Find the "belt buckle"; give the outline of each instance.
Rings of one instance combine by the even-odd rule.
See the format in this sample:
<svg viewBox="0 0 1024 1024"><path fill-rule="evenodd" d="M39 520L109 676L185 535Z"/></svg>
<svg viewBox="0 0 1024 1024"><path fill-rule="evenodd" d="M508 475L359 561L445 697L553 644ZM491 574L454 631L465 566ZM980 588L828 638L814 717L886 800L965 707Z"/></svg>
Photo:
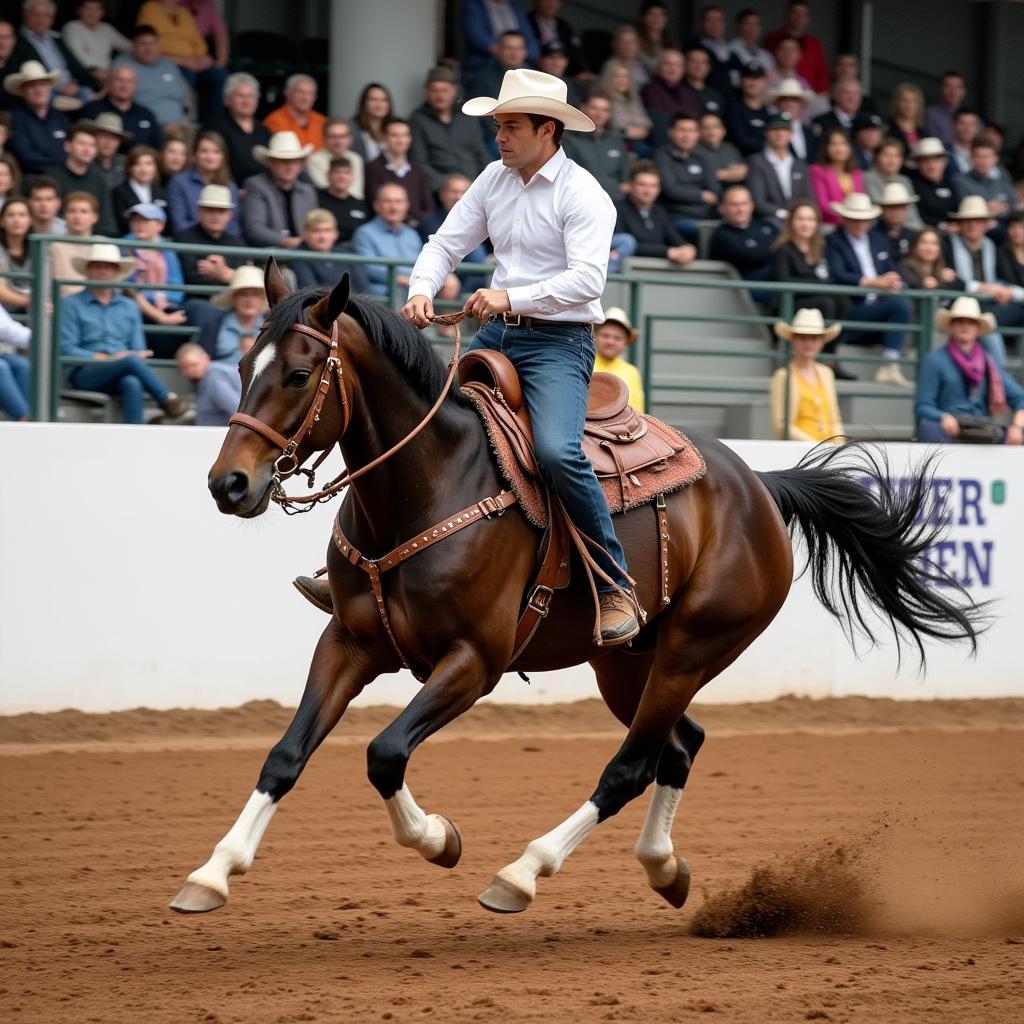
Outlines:
<svg viewBox="0 0 1024 1024"><path fill-rule="evenodd" d="M552 588L542 585L537 585L534 589L528 601L528 607L539 613L542 618L546 617L549 611L554 592Z"/></svg>
<svg viewBox="0 0 1024 1024"><path fill-rule="evenodd" d="M514 314L510 312L506 312L501 315L505 326L510 327L517 327L521 326L522 317L521 314Z"/></svg>

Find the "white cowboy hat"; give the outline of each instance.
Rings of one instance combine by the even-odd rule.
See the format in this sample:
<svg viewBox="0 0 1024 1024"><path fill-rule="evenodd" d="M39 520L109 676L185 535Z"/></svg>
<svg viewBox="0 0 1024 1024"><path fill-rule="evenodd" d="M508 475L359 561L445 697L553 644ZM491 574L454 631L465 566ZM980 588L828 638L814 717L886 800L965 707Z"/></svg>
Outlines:
<svg viewBox="0 0 1024 1024"><path fill-rule="evenodd" d="M210 301L211 306L221 309L230 309L232 305L233 295L236 291L243 289L257 289L265 293L265 281L263 271L257 267L245 265L234 270L231 281L226 289L216 294Z"/></svg>
<svg viewBox="0 0 1024 1024"><path fill-rule="evenodd" d="M104 132L118 136L123 140L132 139L132 133L124 129L122 119L118 114L111 112L101 112L93 119L81 119L75 124L93 128L96 132Z"/></svg>
<svg viewBox="0 0 1024 1024"><path fill-rule="evenodd" d="M122 256L121 251L117 245L108 243L97 243L90 246L86 255L72 257L71 264L74 270L89 279L88 266L92 263L103 263L114 264L119 267L119 273L116 280L122 280L131 275L136 267L136 258Z"/></svg>
<svg viewBox="0 0 1024 1024"><path fill-rule="evenodd" d="M881 207L873 204L867 194L854 192L847 194L841 202L833 201L829 203L830 208L841 217L853 220L869 220L877 218L881 213Z"/></svg>
<svg viewBox="0 0 1024 1024"><path fill-rule="evenodd" d="M564 81L552 75L527 69L512 69L505 72L498 98L479 97L466 101L462 107L462 112L470 116L486 116L501 113L530 113L551 117L563 123L566 129L583 132L593 132L597 128L587 115L567 103L567 87Z"/></svg>
<svg viewBox="0 0 1024 1024"><path fill-rule="evenodd" d="M917 159L936 156L940 156L944 157L948 155L945 146L939 138L933 137L925 137L918 140L911 152L911 156Z"/></svg>
<svg viewBox="0 0 1024 1024"><path fill-rule="evenodd" d="M253 149L253 156L259 163L265 163L269 159L279 159L283 160L298 159L304 159L315 149L311 143L301 147L297 134L290 131L282 131L273 134L270 139L269 146L256 145Z"/></svg>
<svg viewBox="0 0 1024 1024"><path fill-rule="evenodd" d="M996 322L994 316L988 313L982 313L977 299L971 296L960 296L954 302L951 308L947 309L941 308L935 314L935 324L939 331L947 331L953 319L968 319L977 322L981 329L981 333L992 333L996 328Z"/></svg>
<svg viewBox="0 0 1024 1024"><path fill-rule="evenodd" d="M236 209L228 186L213 184L206 184L201 191L197 203L197 207L231 210Z"/></svg>
<svg viewBox="0 0 1024 1024"><path fill-rule="evenodd" d="M4 79L4 87L6 91L15 95L20 95L20 91L23 85L32 82L46 80L53 84L59 79L61 74L59 70L48 71L40 61L30 60L23 63L18 72L7 75Z"/></svg>
<svg viewBox="0 0 1024 1024"><path fill-rule="evenodd" d="M611 323L621 327L626 331L628 337L627 344L633 344L637 339L639 333L637 329L633 328L628 316L624 310L618 307L610 307L605 312L605 318L600 327L607 323Z"/></svg>
<svg viewBox="0 0 1024 1024"><path fill-rule="evenodd" d="M769 90L765 97L765 101L770 104L774 104L779 98L787 98L798 99L807 104L814 98L813 94L803 88L796 78L788 77L779 82L774 89Z"/></svg>
<svg viewBox="0 0 1024 1024"><path fill-rule="evenodd" d="M781 321L775 322L774 329L776 335L787 341L792 341L794 337L819 336L826 342L833 340L838 336L842 329L841 325L837 323L826 328L820 309L813 308L797 310L791 325Z"/></svg>
<svg viewBox="0 0 1024 1024"><path fill-rule="evenodd" d="M884 206L909 205L918 202L919 196L910 193L903 182L896 181L885 184L882 195L877 204Z"/></svg>
<svg viewBox="0 0 1024 1024"><path fill-rule="evenodd" d="M956 212L952 212L947 215L951 219L979 219L990 220L991 216L987 201L980 195L968 195L962 199Z"/></svg>

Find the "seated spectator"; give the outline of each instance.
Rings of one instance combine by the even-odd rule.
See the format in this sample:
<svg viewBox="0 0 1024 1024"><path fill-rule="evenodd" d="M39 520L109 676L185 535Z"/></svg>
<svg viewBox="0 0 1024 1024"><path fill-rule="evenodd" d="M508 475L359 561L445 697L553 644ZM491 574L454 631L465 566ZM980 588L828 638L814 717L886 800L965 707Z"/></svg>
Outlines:
<svg viewBox="0 0 1024 1024"><path fill-rule="evenodd" d="M944 145L936 138L923 138L911 153L916 166L909 174L912 190L919 195L918 211L924 223L940 228L945 226L957 204L948 175L948 158Z"/></svg>
<svg viewBox="0 0 1024 1024"><path fill-rule="evenodd" d="M28 327L14 320L2 305L0 305L0 409L10 420L25 421L29 419L30 362L23 353L29 349L31 333Z"/></svg>
<svg viewBox="0 0 1024 1024"><path fill-rule="evenodd" d="M104 95L84 105L81 111L81 117L95 122L104 113L119 116L123 128L130 137L122 140L122 151L126 153L129 140L136 145L145 145L157 150L163 145L164 133L154 111L136 101L138 78L134 65L129 63L115 63L108 73Z"/></svg>
<svg viewBox="0 0 1024 1024"><path fill-rule="evenodd" d="M226 289L213 297L210 303L216 313L205 320L196 338L197 343L215 362L225 361L236 373L240 356L252 346L260 329L267 310L267 301L262 269L251 266L241 266L235 270Z"/></svg>
<svg viewBox="0 0 1024 1024"><path fill-rule="evenodd" d="M500 49L503 33L514 32L522 37L524 53L522 62L518 66L523 66L527 59L535 63L539 58L539 44L525 13L519 5L509 0L467 0L463 7L462 18L462 33L464 42L463 73L467 80L489 64ZM495 95L498 93L482 93L471 90L471 95Z"/></svg>
<svg viewBox="0 0 1024 1024"><path fill-rule="evenodd" d="M167 190L169 207L168 211L172 230L178 232L186 230L198 222L197 205L200 193L208 183L227 187L236 206L239 201L238 187L231 179L226 145L222 137L212 131L203 131L198 134L193 145L191 167L175 175L168 181ZM237 214L233 214L228 225L229 232L237 235L241 229Z"/></svg>
<svg viewBox="0 0 1024 1024"><path fill-rule="evenodd" d="M82 358L90 361L71 369L69 378L73 387L83 390L103 392L121 398L125 423L143 423L144 394L148 393L169 417L175 418L187 412L187 403L166 387L145 363L151 353L146 347L142 317L137 304L119 293L114 284L129 277L137 261L131 257L122 258L116 244L95 244L85 257L76 257L75 269L89 280L109 282L109 286L90 286L64 301L60 325L60 353L62 358Z"/></svg>
<svg viewBox="0 0 1024 1024"><path fill-rule="evenodd" d="M70 129L70 122L65 114L54 108L52 103L53 85L59 74L55 71L47 71L38 61L27 61L16 74L6 75L3 88L10 94L21 97L21 101L15 105L12 116L11 134L6 147L16 159L23 174L39 174L49 167L62 161L64 157L63 145Z"/></svg>
<svg viewBox="0 0 1024 1024"><path fill-rule="evenodd" d="M998 220L1005 219L1015 202L1014 190L1008 176L998 162L998 152L989 137L982 135L974 140L971 147L971 170L955 177L952 184L954 198L959 204L966 196L979 196L986 201L991 216Z"/></svg>
<svg viewBox="0 0 1024 1024"><path fill-rule="evenodd" d="M978 114L972 110L963 108L953 117L953 138L952 145L948 148L953 175L968 173L973 167L972 146L982 131L982 122Z"/></svg>
<svg viewBox="0 0 1024 1024"><path fill-rule="evenodd" d="M574 77L585 71L579 38L570 23L559 15L562 0L535 0L532 11L526 16L541 49L546 46L558 41L569 58L568 74Z"/></svg>
<svg viewBox="0 0 1024 1024"><path fill-rule="evenodd" d="M627 62L613 57L604 65L597 89L610 97L612 108L610 126L624 136L632 152L639 156L650 155L650 148L647 143L651 130L652 122L639 98L638 86Z"/></svg>
<svg viewBox="0 0 1024 1024"><path fill-rule="evenodd" d="M631 170L630 191L616 203L617 221L613 238L613 249L624 234L633 239L633 255L666 259L679 266L686 266L697 257L695 245L686 243L663 208L657 204L661 186L660 176L657 165L650 161L638 161Z"/></svg>
<svg viewBox="0 0 1024 1024"><path fill-rule="evenodd" d="M155 30L150 25L140 24L132 33L132 50L130 56L118 58L111 72L112 78L116 67L125 66L135 72L135 103L153 113L158 127L183 129L187 126L189 93L188 85L177 64L161 53L160 40ZM125 121L140 142L141 137L129 119Z"/></svg>
<svg viewBox="0 0 1024 1024"><path fill-rule="evenodd" d="M340 118L328 118L324 128L324 147L312 153L306 162L305 173L320 192L328 189L330 168L336 158L345 157L350 174L349 183L346 187L346 195L362 202L365 195L365 167L362 157L352 148L353 142L352 130L347 120ZM474 142L482 143L479 131L475 129ZM339 229L344 234L343 227L339 221Z"/></svg>
<svg viewBox="0 0 1024 1024"><path fill-rule="evenodd" d="M878 204L886 185L900 183L909 194L914 191L910 179L899 171L903 161L903 148L899 141L892 139L885 139L875 149L872 168L864 172L864 184L866 192L874 203ZM916 231L924 224L915 203L908 211L906 225Z"/></svg>
<svg viewBox="0 0 1024 1024"><path fill-rule="evenodd" d="M1006 223L1006 236L997 253L997 276L1013 287L1024 288L1024 210L1011 212Z"/></svg>
<svg viewBox="0 0 1024 1024"><path fill-rule="evenodd" d="M70 192L64 199L64 212L68 238L89 238L97 234L96 228L99 217L99 205L94 195L88 192ZM50 264L51 279L71 279L84 280L84 276L76 270L73 262L75 258L87 255L90 245L84 242L61 241L50 243L47 248ZM61 297L66 297L82 290L82 285L62 284L60 288Z"/></svg>
<svg viewBox="0 0 1024 1024"><path fill-rule="evenodd" d="M261 172L262 168L253 156L254 146L268 144L271 132L255 116L260 100L260 85L256 78L245 72L235 72L225 80L223 91L224 108L209 117L204 125L204 130L218 133L224 139L227 149L231 180L242 183L249 177Z"/></svg>
<svg viewBox="0 0 1024 1024"><path fill-rule="evenodd" d="M624 137L610 126L611 116L611 103L608 95L593 91L581 109L594 123L595 131L589 133L573 132L564 136L562 146L568 157L591 173L607 193L615 200L626 190L630 164Z"/></svg>
<svg viewBox="0 0 1024 1024"><path fill-rule="evenodd" d="M811 186L826 223L838 224L841 220L831 204L841 201L847 195L864 192L863 173L854 164L850 140L842 129L835 128L822 137L817 153L816 162L810 166Z"/></svg>
<svg viewBox="0 0 1024 1024"><path fill-rule="evenodd" d="M818 105L815 91L808 80L798 69L802 60L803 50L800 40L794 37L787 36L780 39L771 51L775 62L775 67L768 71L768 83L770 88L779 86L786 81L795 81L808 95L808 110L816 109Z"/></svg>
<svg viewBox="0 0 1024 1024"><path fill-rule="evenodd" d="M236 360L226 359L214 361L206 350L195 342L188 342L179 347L175 355L179 371L184 378L192 383L195 390L195 425L200 426L226 427L231 416L237 411L241 398L241 380Z"/></svg>
<svg viewBox="0 0 1024 1024"><path fill-rule="evenodd" d="M353 149L363 160L365 164L379 156L383 146L383 124L393 116L393 107L390 94L386 87L377 82L366 84L358 100L356 113L351 124L353 132Z"/></svg>
<svg viewBox="0 0 1024 1024"><path fill-rule="evenodd" d="M130 52L131 42L112 25L103 20L106 12L102 0L83 0L77 7L78 18L67 22L62 29L63 41L77 60L98 83L105 84L114 52Z"/></svg>
<svg viewBox="0 0 1024 1024"><path fill-rule="evenodd" d="M624 381L628 387L629 404L640 413L645 412L644 395L642 381L637 367L622 357L625 348L635 343L639 332L633 328L625 311L617 307L610 307L605 312L605 321L596 326L594 333L595 359L593 371L610 373Z"/></svg>
<svg viewBox="0 0 1024 1024"><path fill-rule="evenodd" d="M14 25L8 20L0 17L0 84L9 75L17 72L20 66L15 60L15 54L17 39ZM6 114L14 104L14 98L5 89L0 89L0 113Z"/></svg>
<svg viewBox="0 0 1024 1024"><path fill-rule="evenodd" d="M27 189L28 201L32 222L31 231L37 234L65 234L66 224L60 215L61 199L57 182L51 177L40 175L29 179Z"/></svg>
<svg viewBox="0 0 1024 1024"><path fill-rule="evenodd" d="M172 177L185 171L190 165L190 154L185 134L175 129L168 131L158 157L158 164L162 181L166 185Z"/></svg>
<svg viewBox="0 0 1024 1024"><path fill-rule="evenodd" d="M698 237L698 220L713 218L715 205L720 193L720 188L709 163L695 150L699 139L698 119L688 114L679 113L673 118L669 132L669 144L658 148L655 153L655 161L661 177L661 203L672 218L676 228L689 243L696 244Z"/></svg>
<svg viewBox="0 0 1024 1024"><path fill-rule="evenodd" d="M696 47L702 48L710 60L709 73L705 76L709 85L723 95L731 94L735 87L734 76L739 70L726 35L727 27L725 15L721 8L711 4L702 7L699 14L699 24L697 33L687 44L688 51Z"/></svg>
<svg viewBox="0 0 1024 1024"><path fill-rule="evenodd" d="M57 183L59 192L63 196L73 192L87 191L96 198L99 210L98 234L109 236L117 230L112 207L110 191L103 173L94 163L97 153L96 132L93 127L79 123L72 126L64 145L66 157L64 161L47 169L47 175Z"/></svg>
<svg viewBox="0 0 1024 1024"><path fill-rule="evenodd" d="M828 111L814 118L811 124L811 135L821 143L839 129L849 137L857 114L861 111L863 96L860 83L855 79L845 79L836 82L832 90L832 106Z"/></svg>
<svg viewBox="0 0 1024 1024"><path fill-rule="evenodd" d="M806 162L794 156L790 147L793 122L788 114L779 112L768 115L765 132L766 144L763 152L750 157L746 182L753 198L757 216L773 218L778 225L784 223L791 203L798 200L814 201L809 168Z"/></svg>
<svg viewBox="0 0 1024 1024"><path fill-rule="evenodd" d="M641 91L643 105L649 114L659 113L663 115L663 122L680 113L685 113L696 119L702 111L701 106L693 92L684 81L685 64L683 54L677 50L668 49L663 51L656 66L655 73Z"/></svg>
<svg viewBox="0 0 1024 1024"><path fill-rule="evenodd" d="M300 179L305 159L311 151L311 145L301 145L295 134L287 131L274 134L267 147L257 146L254 150L255 157L266 167L265 172L248 179L244 184L245 193L242 202L242 221L244 236L251 246L295 248L301 244L300 230L306 214L317 206L317 196L314 187Z"/></svg>
<svg viewBox="0 0 1024 1024"><path fill-rule="evenodd" d="M423 169L410 161L408 154L412 143L411 129L407 121L395 117L385 125L383 150L378 157L366 164L366 194L372 200L381 185L390 182L402 183L409 198L410 206L408 217L409 223L413 226L434 211L434 200Z"/></svg>
<svg viewBox="0 0 1024 1024"><path fill-rule="evenodd" d="M440 228L448 214L465 193L471 184L470 178L462 175L452 174L447 177L438 193L439 207L435 212L418 225L417 230L424 242ZM485 285L485 276L477 271L455 270L461 284L462 294L470 293ZM471 264L483 264L492 262L486 243L482 243L464 257L463 262Z"/></svg>
<svg viewBox="0 0 1024 1024"><path fill-rule="evenodd" d="M817 359L826 344L834 341L842 329L838 323L827 327L818 308L799 308L791 324L780 321L774 325L775 334L789 344L791 357L787 365L776 370L770 381L771 413L775 438L814 442L831 441L840 442L844 431L835 386L835 376L832 370Z"/></svg>
<svg viewBox="0 0 1024 1024"><path fill-rule="evenodd" d="M644 0L637 29L640 46L640 56L651 74L655 73L659 60L666 49L676 49L678 44L669 28L669 15L667 3L662 0Z"/></svg>
<svg viewBox="0 0 1024 1024"><path fill-rule="evenodd" d="M159 184L158 153L149 146L141 145L132 148L127 155L125 167L125 181L112 191L111 197L118 234L123 235L129 231L128 211L138 204L153 204L166 211L168 204L166 190Z"/></svg>
<svg viewBox="0 0 1024 1024"><path fill-rule="evenodd" d="M854 162L857 168L864 172L870 170L873 165L875 151L882 140L883 122L879 115L861 111L854 119L850 135L852 140Z"/></svg>
<svg viewBox="0 0 1024 1024"><path fill-rule="evenodd" d="M1001 417L1009 408L1014 411L1011 424L1002 430L1002 443L1020 446L1024 441L1024 390L992 357L979 342L979 334L993 332L995 323L991 315L982 312L975 298L961 295L950 310L940 309L936 316L936 329L950 334L945 346L928 353L921 366L915 403L915 412L918 419L918 440L924 442L951 443L966 440L964 419L982 420L998 429L997 417Z"/></svg>
<svg viewBox="0 0 1024 1024"><path fill-rule="evenodd" d="M911 83L900 83L893 92L890 108L890 117L887 129L888 136L896 139L901 143L905 159L910 154L924 135L923 128L925 115L923 94L918 86Z"/></svg>
<svg viewBox="0 0 1024 1024"><path fill-rule="evenodd" d="M14 158L8 154L1 154L0 159L0 211L9 199L20 195L21 178L20 171Z"/></svg>
<svg viewBox="0 0 1024 1024"><path fill-rule="evenodd" d="M731 185L724 191L719 208L722 220L711 234L708 247L708 258L730 263L746 281L770 280L772 275L772 250L780 229L772 218L755 217L753 201L749 189L742 185ZM751 291L753 300L768 305L772 300L771 294Z"/></svg>
<svg viewBox="0 0 1024 1024"><path fill-rule="evenodd" d="M722 92L708 82L712 67L712 58L702 44L689 47L685 55L685 71L683 83L690 91L697 104L700 113L711 112L724 116L726 105L725 98Z"/></svg>
<svg viewBox="0 0 1024 1024"><path fill-rule="evenodd" d="M700 141L695 150L705 158L710 165L717 180L721 186L731 183L744 181L747 176L747 166L736 146L726 140L726 131L723 120L718 114L709 111L701 115L699 121Z"/></svg>
<svg viewBox="0 0 1024 1024"><path fill-rule="evenodd" d="M323 134L326 116L314 109L318 90L316 81L308 74L298 73L287 78L284 89L284 103L265 117L263 123L272 134L284 131L292 131L303 146L310 145L314 151L324 146Z"/></svg>
<svg viewBox="0 0 1024 1024"><path fill-rule="evenodd" d="M855 192L832 204L832 211L838 215L842 226L826 238L826 256L832 277L838 284L873 289L867 296L853 299L849 320L908 324L911 314L910 302L899 293L903 288L903 279L892 257L888 241L884 233L872 226L882 211L864 194ZM907 388L912 386L901 373L899 361L906 338L902 329L891 329L880 334L864 332L843 338L848 343L872 345L881 341L884 362L875 375L876 382Z"/></svg>
<svg viewBox="0 0 1024 1024"><path fill-rule="evenodd" d="M497 40L494 59L481 67L471 77L464 67L463 76L467 84L467 94L472 97L485 96L496 97L499 93L504 76L508 70L519 69L527 66L528 44L523 34L517 30L509 30L501 33Z"/></svg>
<svg viewBox="0 0 1024 1024"><path fill-rule="evenodd" d="M322 285L335 286L345 272L349 273L351 279L350 286L353 291L366 292L366 282L362 265L327 259L294 261L288 265L295 277L297 286L301 288ZM336 219L328 210L317 208L307 214L303 223L302 242L295 252L315 252L330 254L342 251L338 245L339 234Z"/></svg>
<svg viewBox="0 0 1024 1024"><path fill-rule="evenodd" d="M131 134L124 131L121 119L116 113L100 112L91 123L96 133L97 156L94 165L102 172L108 193L124 181L125 157L121 152L122 145L131 139Z"/></svg>
<svg viewBox="0 0 1024 1024"><path fill-rule="evenodd" d="M58 73L54 84L55 91L62 96L79 100L89 99L92 90L100 88L100 84L78 60L53 28L57 5L51 0L27 0L22 5L22 23L12 61L17 67L26 62L38 62L47 70Z"/></svg>
<svg viewBox="0 0 1024 1024"><path fill-rule="evenodd" d="M10 313L25 313L29 308L31 296L30 281L10 279L2 275L3 271L30 272L31 266L27 238L32 229L31 215L27 201L16 196L6 202L0 214L0 303Z"/></svg>
<svg viewBox="0 0 1024 1024"><path fill-rule="evenodd" d="M795 156L802 160L809 161L814 155L814 141L804 126L803 119L808 104L814 95L805 90L796 79L786 78L766 95L767 103L779 112L788 114L791 120L791 131L790 148Z"/></svg>
<svg viewBox="0 0 1024 1024"><path fill-rule="evenodd" d="M537 64L537 69L558 79L566 86L566 92L569 104L579 107L583 101L583 95L580 87L572 78L566 77L569 64L569 53L559 40L541 46L541 55Z"/></svg>
<svg viewBox="0 0 1024 1024"><path fill-rule="evenodd" d="M927 290L946 289L962 291L966 290L965 282L958 278L954 270L945 264L941 236L935 228L925 227L917 232L911 244L910 252L903 260L901 266L902 273L910 288Z"/></svg>
<svg viewBox="0 0 1024 1024"><path fill-rule="evenodd" d="M878 205L883 209L878 226L888 238L893 259L899 264L909 255L914 238L915 233L907 224L909 213L919 198L910 193L902 183L895 182L886 185Z"/></svg>
<svg viewBox="0 0 1024 1024"><path fill-rule="evenodd" d="M610 91L606 76L609 63L620 61L626 65L636 91L640 89L650 80L650 72L640 56L640 42L636 29L630 25L620 25L613 34L611 42L611 55L601 70L599 77L599 88L605 91Z"/></svg>
<svg viewBox="0 0 1024 1024"><path fill-rule="evenodd" d="M762 24L759 12L752 8L743 8L737 14L735 20L737 33L729 44L730 51L734 59L734 64L742 68L749 65L757 65L767 73L775 68L775 58L768 49L761 45L762 31Z"/></svg>
<svg viewBox="0 0 1024 1024"><path fill-rule="evenodd" d="M778 57L777 49L780 41L785 38L793 38L800 44L802 53L798 67L800 74L808 81L815 92L820 94L827 93L829 86L829 69L821 40L809 32L810 18L810 4L804 0L792 0L787 5L783 26L769 34L765 41L764 45Z"/></svg>
<svg viewBox="0 0 1024 1024"><path fill-rule="evenodd" d="M869 95L865 94L862 80L859 57L855 52L838 53L832 71L832 77L833 83L849 79L856 80L861 86L862 96L861 103L858 113L863 114L881 115L873 99Z"/></svg>
<svg viewBox="0 0 1024 1024"><path fill-rule="evenodd" d="M405 223L409 208L409 201L404 187L398 183L387 182L381 185L373 202L374 218L356 230L353 237L353 248L358 255L407 260L406 264L397 266L395 282L402 290L408 286L409 275L422 247L422 242L417 232ZM367 289L369 294L387 297L391 267L380 264L366 264L364 270L369 283ZM460 293L460 284L455 274L449 274L439 293L439 299L455 300Z"/></svg>
<svg viewBox="0 0 1024 1024"><path fill-rule="evenodd" d="M763 149L765 123L768 111L765 102L767 79L764 68L758 64L745 64L739 72L739 94L728 103L725 120L729 138L744 158L759 152Z"/></svg>
<svg viewBox="0 0 1024 1024"><path fill-rule="evenodd" d="M937 101L925 109L923 131L926 137L938 138L947 149L953 145L953 119L963 106L966 95L965 81L962 75L955 71L947 71L942 76Z"/></svg>
<svg viewBox="0 0 1024 1024"><path fill-rule="evenodd" d="M222 0L183 0L184 5L190 12L202 37L212 45L212 55L216 67L226 68L230 61L230 37L221 12Z"/></svg>
<svg viewBox="0 0 1024 1024"><path fill-rule="evenodd" d="M212 183L204 186L197 200L198 223L175 234L175 241L221 247L243 247L244 243L241 237L230 230L230 225L235 216L236 205L233 195L227 186ZM179 255L186 284L226 284L231 281L235 269L246 262L244 257L225 256L219 253L183 253Z"/></svg>
<svg viewBox="0 0 1024 1024"><path fill-rule="evenodd" d="M331 212L335 218L339 234L339 242L346 246L350 243L355 230L369 220L369 209L366 203L351 192L351 184L353 180L352 159L359 159L357 154L353 153L348 156L340 156L332 159L329 167L327 188L317 190L319 207Z"/></svg>

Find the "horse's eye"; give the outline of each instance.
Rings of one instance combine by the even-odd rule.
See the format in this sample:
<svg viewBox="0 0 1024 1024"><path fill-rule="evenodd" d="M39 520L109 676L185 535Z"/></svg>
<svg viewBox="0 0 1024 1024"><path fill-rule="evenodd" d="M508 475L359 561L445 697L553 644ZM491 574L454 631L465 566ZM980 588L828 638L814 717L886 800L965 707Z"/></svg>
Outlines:
<svg viewBox="0 0 1024 1024"><path fill-rule="evenodd" d="M296 370L289 375L286 384L287 387L296 388L302 388L306 386L311 376L310 370Z"/></svg>

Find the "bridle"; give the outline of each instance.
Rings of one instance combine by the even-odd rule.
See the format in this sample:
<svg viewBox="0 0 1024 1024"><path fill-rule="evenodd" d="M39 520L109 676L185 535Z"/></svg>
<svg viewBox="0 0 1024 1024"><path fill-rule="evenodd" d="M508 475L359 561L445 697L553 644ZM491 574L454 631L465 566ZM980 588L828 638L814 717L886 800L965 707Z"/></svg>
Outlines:
<svg viewBox="0 0 1024 1024"><path fill-rule="evenodd" d="M288 329L307 335L324 345L328 350L321 376L310 406L300 425L290 439L254 416L237 412L230 417L228 426L237 424L253 431L283 452L275 461L271 484L271 497L290 515L308 511L317 504L327 502L361 476L380 465L406 445L421 432L440 409L457 373L461 340L459 324L466 314L460 311L455 313L430 317L431 322L455 326L455 348L444 385L433 406L415 428L387 451L353 472L346 470L320 490L307 495L288 496L282 486L284 481L297 474L306 475L309 488L315 486L315 472L334 448L331 444L321 452L309 469L302 469L296 452L299 446L311 433L318 422L333 381L339 396L342 421L338 441L339 446L351 420L351 405L346 392L339 342L339 321L334 319L328 335L308 325L296 322Z"/></svg>

